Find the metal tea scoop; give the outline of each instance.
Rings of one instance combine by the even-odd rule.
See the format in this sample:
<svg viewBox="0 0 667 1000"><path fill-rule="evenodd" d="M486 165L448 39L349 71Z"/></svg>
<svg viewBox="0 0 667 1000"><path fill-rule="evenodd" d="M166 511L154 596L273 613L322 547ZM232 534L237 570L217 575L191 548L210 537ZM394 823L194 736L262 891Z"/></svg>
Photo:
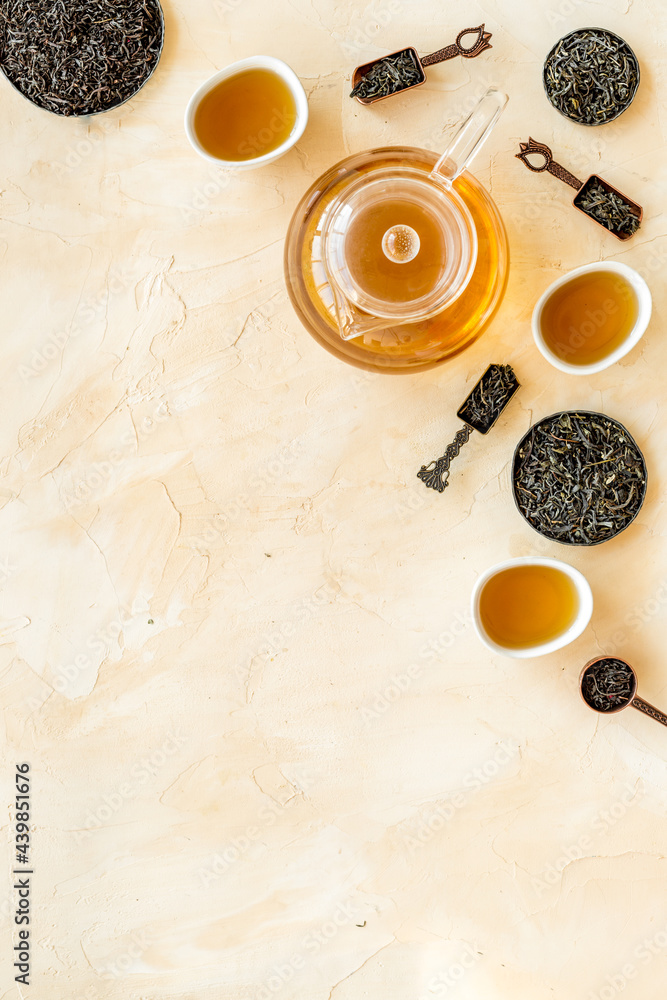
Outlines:
<svg viewBox="0 0 667 1000"><path fill-rule="evenodd" d="M598 657L588 662L581 672L580 679L580 691L583 699L590 708L603 714L613 714L631 706L667 726L667 715L654 707L637 695L637 679L634 669L626 661L613 657Z"/></svg>
<svg viewBox="0 0 667 1000"><path fill-rule="evenodd" d="M632 201L598 175L591 174L584 183L561 165L554 161L551 149L529 137L528 143L520 143L520 151L516 156L533 172L547 171L576 190L573 200L573 205L594 221L601 225L619 239L623 241L630 239L639 228L643 215L642 207ZM532 164L527 157L534 153L544 159L541 165Z"/></svg>
<svg viewBox="0 0 667 1000"><path fill-rule="evenodd" d="M492 35L484 30L486 25L482 24L475 28L466 28L458 34L455 43L421 58L414 47L409 46L381 58L356 67L352 76L352 88L351 97L356 97L360 104L369 105L393 95L421 85L426 81L425 67L459 56L473 58L492 46L489 41ZM461 40L465 35L474 33L476 36L471 46L464 47Z"/></svg>
<svg viewBox="0 0 667 1000"><path fill-rule="evenodd" d="M450 461L457 456L461 448L468 440L473 429L485 435L492 427L520 386L515 374L511 366L491 364L487 369L457 412L457 416L464 421L465 426L456 433L454 440L447 448L443 456L421 468L417 475L427 487L443 493L448 484Z"/></svg>

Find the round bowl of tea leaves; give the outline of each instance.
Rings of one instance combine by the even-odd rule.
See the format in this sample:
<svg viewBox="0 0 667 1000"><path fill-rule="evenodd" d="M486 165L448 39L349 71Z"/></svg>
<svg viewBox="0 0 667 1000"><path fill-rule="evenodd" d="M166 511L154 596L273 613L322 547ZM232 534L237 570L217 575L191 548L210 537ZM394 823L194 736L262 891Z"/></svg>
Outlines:
<svg viewBox="0 0 667 1000"><path fill-rule="evenodd" d="M5 0L0 15L0 67L8 80L20 93L38 107L58 115L72 117L92 115L112 110L136 95L152 75L159 61L164 41L164 17L158 0L42 0Z"/></svg>
<svg viewBox="0 0 667 1000"><path fill-rule="evenodd" d="M571 32L560 39L548 54L543 68L543 83L549 102L565 117L580 124L592 126L604 124L614 120L628 108L634 98L640 79L639 63L634 52L625 40L607 29L583 28Z"/></svg>
<svg viewBox="0 0 667 1000"><path fill-rule="evenodd" d="M515 503L525 520L544 537L565 544L591 546L613 538L629 526L639 513L646 494L647 474L644 458L636 442L621 423L603 414L579 410L556 413L532 425L517 447L513 458L512 478Z"/></svg>

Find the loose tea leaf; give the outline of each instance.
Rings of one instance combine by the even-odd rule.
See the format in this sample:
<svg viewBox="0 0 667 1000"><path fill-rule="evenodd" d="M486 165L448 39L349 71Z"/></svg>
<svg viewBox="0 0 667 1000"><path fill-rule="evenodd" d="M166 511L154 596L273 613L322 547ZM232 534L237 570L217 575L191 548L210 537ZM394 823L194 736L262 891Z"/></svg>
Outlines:
<svg viewBox="0 0 667 1000"><path fill-rule="evenodd" d="M612 658L604 658L592 663L584 673L581 684L582 695L589 706L600 712L606 712L627 706L632 699L635 691L636 683L632 669L625 661Z"/></svg>
<svg viewBox="0 0 667 1000"><path fill-rule="evenodd" d="M416 61L412 49L406 49L392 56L385 57L372 64L371 68L362 78L350 93L350 97L358 97L364 99L384 97L420 83L424 80L424 73Z"/></svg>
<svg viewBox="0 0 667 1000"><path fill-rule="evenodd" d="M603 415L583 412L564 412L545 419L532 427L517 449L513 472L514 492L517 506L530 525L545 537L569 544L588 545L612 538L630 524L641 508L646 490L646 472L642 454L622 424Z"/></svg>
<svg viewBox="0 0 667 1000"><path fill-rule="evenodd" d="M561 39L548 54L543 71L544 84L548 98L555 108L573 121L587 125L599 125L615 119L629 106L635 94L639 80L639 66L635 55L630 47L623 39L611 32L601 29L592 28L573 31Z"/></svg>
<svg viewBox="0 0 667 1000"><path fill-rule="evenodd" d="M511 365L491 365L479 381L458 411L457 416L476 430L484 434L489 431L507 404L520 386Z"/></svg>
<svg viewBox="0 0 667 1000"><path fill-rule="evenodd" d="M0 11L0 66L7 77L21 93L39 107L63 116L86 115L108 110L122 103L136 93L155 69L161 52L164 28L161 7L156 0L20 0L3 0Z"/></svg>
<svg viewBox="0 0 667 1000"><path fill-rule="evenodd" d="M617 192L607 190L597 178L592 177L575 197L574 204L612 232L629 237L633 235L640 227L640 220L637 215L636 209Z"/></svg>

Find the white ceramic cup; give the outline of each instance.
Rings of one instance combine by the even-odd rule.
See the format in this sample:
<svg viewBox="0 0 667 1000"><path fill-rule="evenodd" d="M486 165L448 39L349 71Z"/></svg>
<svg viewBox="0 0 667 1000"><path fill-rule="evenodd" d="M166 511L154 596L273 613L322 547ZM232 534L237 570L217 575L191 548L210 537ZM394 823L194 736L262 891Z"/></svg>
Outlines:
<svg viewBox="0 0 667 1000"><path fill-rule="evenodd" d="M625 264L609 261L584 265L571 271L559 278L550 285L539 299L534 309L532 319L532 331L535 342L542 355L555 367L564 372L579 375L590 375L604 370L626 355L639 342L647 327L651 316L652 306L652 297L649 287L642 277L633 269ZM598 273L607 272L616 274L627 282L632 288L637 298L638 312L636 321L623 343L601 360L587 365L576 365L570 364L554 354L544 340L541 323L542 315L545 305L555 291L581 275Z"/></svg>
<svg viewBox="0 0 667 1000"><path fill-rule="evenodd" d="M308 120L308 102L303 86L294 71L282 60L269 56L254 56L233 63L211 77L197 89L190 100L185 113L185 131L192 146L202 157L219 166L242 170L254 169L278 159L296 144L303 134ZM198 140L194 127L195 115L201 101L208 93L224 80L251 69L263 69L273 72L282 78L289 88L294 99L296 107L296 120L290 135L282 144L266 154L243 160L228 160L217 157L208 152Z"/></svg>
<svg viewBox="0 0 667 1000"><path fill-rule="evenodd" d="M485 571L478 579L473 590L471 600L471 612L475 630L482 642L492 651L514 658L526 658L544 655L555 651L571 643L583 632L590 620L593 608L593 596L590 586L582 573L560 560L545 558L522 557L509 560L498 564ZM578 602L578 609L572 625L551 641L530 647L513 648L500 645L487 634L481 621L480 610L480 599L483 590L488 581L503 571L520 565L529 566L546 566L560 571L568 576L575 588Z"/></svg>

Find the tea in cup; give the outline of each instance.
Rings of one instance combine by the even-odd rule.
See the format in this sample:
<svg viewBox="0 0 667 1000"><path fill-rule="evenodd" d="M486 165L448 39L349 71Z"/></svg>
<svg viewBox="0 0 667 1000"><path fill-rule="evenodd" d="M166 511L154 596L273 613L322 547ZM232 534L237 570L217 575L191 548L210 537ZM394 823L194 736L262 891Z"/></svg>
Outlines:
<svg viewBox="0 0 667 1000"><path fill-rule="evenodd" d="M472 593L472 617L477 635L492 650L516 658L525 658L550 653L570 643L582 633L591 618L593 601L591 589L585 577L577 570L559 560L527 557L503 562L486 571L478 580Z"/></svg>
<svg viewBox="0 0 667 1000"><path fill-rule="evenodd" d="M652 307L651 293L644 279L628 265L614 262L599 262L574 269L551 284L540 298L533 312L532 325L534 340L542 355L555 367L564 372L581 375L592 374L602 371L626 355L641 339L649 323Z"/></svg>
<svg viewBox="0 0 667 1000"><path fill-rule="evenodd" d="M186 134L196 151L205 158L219 165L243 169L251 169L273 161L292 148L304 132L308 118L308 104L304 89L295 73L287 64L273 57L258 56L236 62L213 76L198 89L189 102L185 117Z"/></svg>

